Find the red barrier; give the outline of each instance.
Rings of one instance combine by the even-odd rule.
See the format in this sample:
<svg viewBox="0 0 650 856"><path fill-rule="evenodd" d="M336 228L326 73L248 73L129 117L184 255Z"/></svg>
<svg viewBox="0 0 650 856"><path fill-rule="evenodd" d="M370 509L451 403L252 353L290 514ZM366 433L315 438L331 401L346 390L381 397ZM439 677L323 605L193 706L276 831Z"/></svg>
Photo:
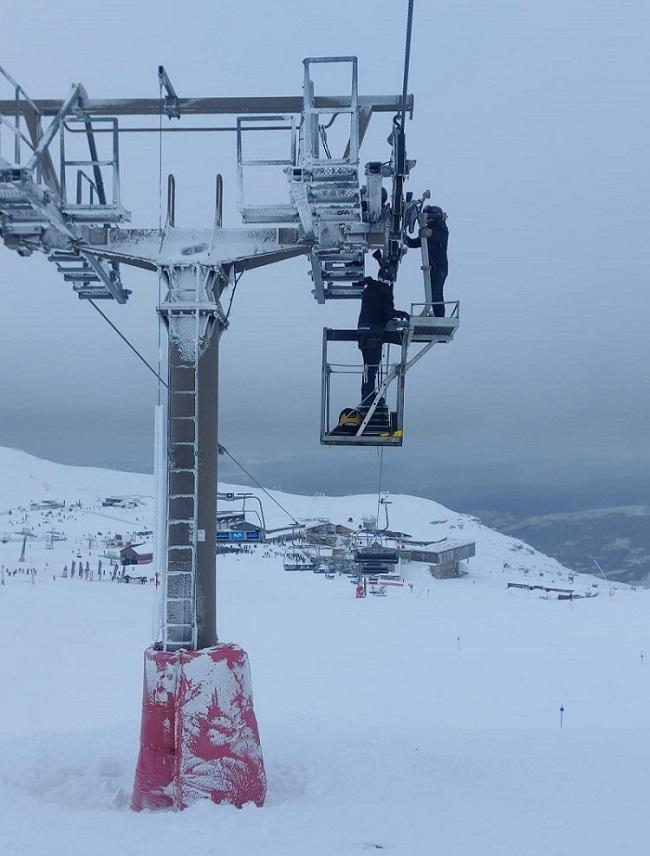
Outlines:
<svg viewBox="0 0 650 856"><path fill-rule="evenodd" d="M248 802L263 805L266 791L266 780L257 724L253 707L248 655L236 645L221 645L198 651L165 652L147 649L145 656L141 741L132 800L133 810L170 808L183 809L202 797L211 799L216 803L230 803L239 807Z"/></svg>

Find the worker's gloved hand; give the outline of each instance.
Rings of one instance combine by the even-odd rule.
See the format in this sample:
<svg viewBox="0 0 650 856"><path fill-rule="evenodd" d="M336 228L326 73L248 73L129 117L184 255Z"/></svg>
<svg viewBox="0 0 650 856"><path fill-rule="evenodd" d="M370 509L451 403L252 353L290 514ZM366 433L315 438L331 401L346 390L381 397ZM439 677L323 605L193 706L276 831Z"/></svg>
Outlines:
<svg viewBox="0 0 650 856"><path fill-rule="evenodd" d="M422 237L427 238L431 236L432 234L432 229L428 227L422 227L419 231L419 236Z"/></svg>

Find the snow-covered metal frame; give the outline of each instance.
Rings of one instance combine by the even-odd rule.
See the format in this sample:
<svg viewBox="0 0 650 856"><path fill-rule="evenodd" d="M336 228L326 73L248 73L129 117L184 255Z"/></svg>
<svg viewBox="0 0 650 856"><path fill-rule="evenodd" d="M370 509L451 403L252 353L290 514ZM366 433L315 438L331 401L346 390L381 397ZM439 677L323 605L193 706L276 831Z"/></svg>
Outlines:
<svg viewBox="0 0 650 856"><path fill-rule="evenodd" d="M162 564L164 604L162 646L167 650L208 647L216 643L215 558L218 437L217 424L218 344L227 322L222 306L242 272L300 255L309 256L316 300L360 297L366 251L373 247L388 248L397 220L382 198L382 178L395 178L395 152L387 166L378 160L366 166L363 186L359 170L359 148L373 113L412 111L413 96L359 96L356 57L311 57L304 61L304 90L301 97L187 98L177 95L166 72L161 77L166 99L91 99L81 84L75 84L65 100L34 100L1 68L0 83L9 87L10 98L0 100L0 136L9 134L10 147L0 148L0 236L6 246L24 256L44 252L81 298L127 301L129 293L121 284L120 265L140 267L161 275L167 292L158 310L168 330L168 385L165 428L157 427L166 449L166 475L159 480L165 491L159 518L165 529L156 542L165 555ZM244 215L244 229L222 229L223 186L218 180L214 223L205 229L186 229L176 225L174 211L175 185L170 181L167 223L161 228L130 228L130 214L121 204L119 165L119 116L160 116L163 112L176 119L191 115L240 115L238 139L247 124L284 116L294 138L287 162L276 165L286 173L288 198L282 218L275 210ZM316 94L311 75L314 65L347 62L353 71L350 92L341 96ZM350 115L350 136L344 151L336 158L330 154L322 116ZM85 134L89 154L85 157L67 156L66 133ZM100 158L97 137L107 123L113 141L112 155ZM75 200L70 199L65 172L75 168ZM58 135L61 147L58 164L50 151ZM402 173L409 168L402 157Z"/></svg>

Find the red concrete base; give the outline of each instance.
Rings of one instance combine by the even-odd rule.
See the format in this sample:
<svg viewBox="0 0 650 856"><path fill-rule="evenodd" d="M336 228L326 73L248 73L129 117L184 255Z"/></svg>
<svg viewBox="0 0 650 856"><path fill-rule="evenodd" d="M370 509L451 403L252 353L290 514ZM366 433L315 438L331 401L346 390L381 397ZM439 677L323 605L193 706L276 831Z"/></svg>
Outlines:
<svg viewBox="0 0 650 856"><path fill-rule="evenodd" d="M250 674L247 653L235 645L220 644L212 648L196 651L161 652L150 648L145 653L145 663L140 753L137 765L132 802L133 810L170 808L183 809L199 799L207 798L217 803L229 803L240 807L248 802L263 805L266 792L266 779L257 724L253 708Z"/></svg>

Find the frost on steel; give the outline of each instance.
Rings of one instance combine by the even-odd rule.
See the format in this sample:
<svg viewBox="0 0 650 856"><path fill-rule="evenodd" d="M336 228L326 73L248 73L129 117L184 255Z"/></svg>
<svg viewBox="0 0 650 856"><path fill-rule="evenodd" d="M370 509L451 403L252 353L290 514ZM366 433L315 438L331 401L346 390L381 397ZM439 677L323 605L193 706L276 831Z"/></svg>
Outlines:
<svg viewBox="0 0 650 856"><path fill-rule="evenodd" d="M216 640L214 565L216 530L218 432L216 423L219 336L229 324L225 307L242 272L303 255L316 301L360 299L368 254L379 250L396 277L405 249L406 232L424 223L423 204L429 192L408 193L405 186L415 162L407 157L405 125L413 113L413 96L403 95L359 95L356 57L305 58L302 96L197 98L178 96L164 68L159 67L160 98L94 99L77 83L63 100L33 99L0 67L0 235L6 247L24 256L43 252L80 299L128 302L129 292L123 280L124 265L145 268L161 276L165 291L158 310L168 330L166 418L156 428L166 452L162 510L159 515L165 598L161 635L165 650L211 646ZM160 226L132 228L120 185L120 140L135 130L157 133L161 114L182 124L195 116L231 116L227 129L235 135L241 229L222 229L223 180L217 175L214 220L203 229L185 229L175 221L175 178L168 176L167 211ZM323 330L320 431L320 442L336 445L400 446L403 439L404 381L406 371L436 343L451 342L458 325L458 302L445 303L444 318L434 314L426 241L422 240L423 303L412 305L409 321L392 322L401 343L379 368L375 399L363 409L337 398L337 389L360 371L355 330ZM383 114L389 147L367 159L360 156L368 125L376 114ZM320 69L335 64L349 72L350 89L343 94L320 92L315 84ZM256 199L251 173L263 168L280 176L284 189L274 201ZM255 138L255 150L274 149L278 134L287 142L283 157L251 157L249 143ZM330 352L348 346L354 360L336 361ZM352 418L335 423L342 402L351 405ZM140 117L145 127L119 126L122 117Z"/></svg>

